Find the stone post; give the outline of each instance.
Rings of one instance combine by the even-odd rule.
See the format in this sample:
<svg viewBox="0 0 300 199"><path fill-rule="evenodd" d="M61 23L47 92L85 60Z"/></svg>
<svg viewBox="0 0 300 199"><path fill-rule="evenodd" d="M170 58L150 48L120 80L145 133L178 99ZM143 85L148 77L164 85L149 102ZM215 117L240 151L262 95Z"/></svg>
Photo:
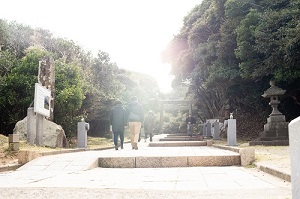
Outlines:
<svg viewBox="0 0 300 199"><path fill-rule="evenodd" d="M86 148L87 146L87 132L89 129L89 124L85 122L84 121L83 119L81 122L78 122L78 137L77 135L78 148Z"/></svg>
<svg viewBox="0 0 300 199"><path fill-rule="evenodd" d="M44 116L38 113L36 115L36 145L38 146L42 146L43 144L43 124Z"/></svg>
<svg viewBox="0 0 300 199"><path fill-rule="evenodd" d="M214 127L214 135L213 139L215 140L219 140L221 138L219 137L220 131L220 127L219 122L215 121L213 125Z"/></svg>
<svg viewBox="0 0 300 199"><path fill-rule="evenodd" d="M159 133L162 134L163 121L164 113L163 107L163 103L160 103L160 118L159 129Z"/></svg>
<svg viewBox="0 0 300 199"><path fill-rule="evenodd" d="M289 136L290 153L291 165L291 173L292 193L292 198L295 199L299 199L300 197L300 152L299 154L300 148L300 133L299 135L300 129L300 117L296 118L297 119L292 120L288 126Z"/></svg>
<svg viewBox="0 0 300 199"><path fill-rule="evenodd" d="M19 139L19 134L9 134L9 148L14 151L18 151L19 149L19 144L20 146Z"/></svg>
<svg viewBox="0 0 300 199"><path fill-rule="evenodd" d="M35 141L34 142L35 136L35 122L34 113L34 109L33 107L29 107L27 110L27 141L30 145L34 145Z"/></svg>
<svg viewBox="0 0 300 199"><path fill-rule="evenodd" d="M236 143L236 119L228 119L228 123L227 136L228 144L226 145L230 146L234 146L238 145Z"/></svg>
<svg viewBox="0 0 300 199"><path fill-rule="evenodd" d="M211 137L212 136L211 131L212 133L212 124L209 122L207 122L206 129L206 137Z"/></svg>
<svg viewBox="0 0 300 199"><path fill-rule="evenodd" d="M203 137L206 137L206 123L204 123L202 129L203 127L203 135L202 133Z"/></svg>

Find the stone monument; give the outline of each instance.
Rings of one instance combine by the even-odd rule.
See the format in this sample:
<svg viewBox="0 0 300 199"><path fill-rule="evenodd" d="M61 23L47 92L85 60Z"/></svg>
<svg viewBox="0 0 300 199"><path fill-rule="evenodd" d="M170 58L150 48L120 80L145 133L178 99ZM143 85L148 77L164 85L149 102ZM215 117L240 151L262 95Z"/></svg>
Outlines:
<svg viewBox="0 0 300 199"><path fill-rule="evenodd" d="M87 131L88 131L90 127L89 128L89 124L84 121L84 117L83 119L82 117L81 122L78 122L78 129L77 142L78 148L87 148Z"/></svg>
<svg viewBox="0 0 300 199"><path fill-rule="evenodd" d="M228 127L227 130L227 146L237 146L236 137L237 137L236 134L237 134L236 131L236 119L233 119L233 113L230 113L230 119L227 120Z"/></svg>
<svg viewBox="0 0 300 199"><path fill-rule="evenodd" d="M270 98L270 102L269 104L272 108L272 112L267 119L267 123L264 126L264 131L260 133L259 138L259 139L250 142L249 144L252 145L288 145L288 122L286 122L285 116L280 112L279 112L277 108L280 103L279 98L280 96L284 95L285 92L286 91L276 86L275 85L273 81L270 81L270 83L271 87L265 91L262 97L266 98Z"/></svg>

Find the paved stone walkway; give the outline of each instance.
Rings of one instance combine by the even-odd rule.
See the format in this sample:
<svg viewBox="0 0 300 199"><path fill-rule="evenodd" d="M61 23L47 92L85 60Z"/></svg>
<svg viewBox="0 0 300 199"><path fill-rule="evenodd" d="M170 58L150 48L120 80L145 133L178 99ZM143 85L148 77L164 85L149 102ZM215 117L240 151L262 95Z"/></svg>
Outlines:
<svg viewBox="0 0 300 199"><path fill-rule="evenodd" d="M121 156L126 157L133 154L139 156L173 154L184 154L189 153L190 155L211 154L222 154L233 153L228 151L211 147L147 147L147 143L139 142L139 150L132 150L130 144L126 144L123 150L116 151L112 149L100 151L90 151L71 153L41 157L32 161L15 171L5 172L0 173L0 198L24 199L29 198L43 199L66 198L78 199L89 198L108 198L143 199L162 198L166 199L183 198L228 199L266 199L271 198L286 199L291 198L291 184L288 182L261 171L256 168L247 168L238 166L220 167L182 167L160 168L101 168L97 167L97 158L105 156Z"/></svg>

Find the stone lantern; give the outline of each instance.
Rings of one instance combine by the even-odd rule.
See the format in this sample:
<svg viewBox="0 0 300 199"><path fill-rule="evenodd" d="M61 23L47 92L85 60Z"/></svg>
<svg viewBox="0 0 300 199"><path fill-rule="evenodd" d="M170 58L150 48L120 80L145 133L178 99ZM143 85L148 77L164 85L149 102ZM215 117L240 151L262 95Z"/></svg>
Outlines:
<svg viewBox="0 0 300 199"><path fill-rule="evenodd" d="M270 102L269 104L272 108L272 113L268 116L277 116L282 115L282 113L278 111L277 107L278 107L279 103L280 105L279 96L285 95L284 94L285 92L286 91L276 86L275 85L273 81L270 81L270 83L271 87L265 91L262 97L266 98L270 98ZM285 117L284 120L285 122Z"/></svg>
<svg viewBox="0 0 300 199"><path fill-rule="evenodd" d="M267 119L267 123L264 126L264 131L260 133L259 138L258 140L251 143L250 141L250 145L255 145L259 144L266 145L288 145L288 122L286 122L285 116L280 112L279 112L277 108L280 103L279 98L280 96L284 95L286 91L276 86L275 85L273 81L270 81L270 83L271 87L265 91L262 97L266 98L270 98L270 102L269 104L272 108L272 112Z"/></svg>

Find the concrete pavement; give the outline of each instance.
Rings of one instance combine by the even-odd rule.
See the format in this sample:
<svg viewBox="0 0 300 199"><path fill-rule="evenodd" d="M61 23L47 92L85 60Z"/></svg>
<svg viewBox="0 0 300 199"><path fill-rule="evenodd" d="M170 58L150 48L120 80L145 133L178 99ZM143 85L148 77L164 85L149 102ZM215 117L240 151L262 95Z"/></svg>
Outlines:
<svg viewBox="0 0 300 199"><path fill-rule="evenodd" d="M123 150L116 151L112 149L100 151L90 151L71 153L40 157L13 171L0 173L0 198L70 198L74 199L91 198L163 198L214 198L218 199L249 198L253 199L280 198L284 199L291 198L291 184L281 179L260 171L256 168L247 168L239 166L213 167L182 167L160 168L100 168L97 164L97 158L107 156L121 156L126 157L130 155L141 156L157 154L162 156L166 153L171 154L184 154L188 152L191 155L201 155L198 153L209 153L220 154L228 153L228 151L211 147L205 147L201 150L197 150L201 147L147 147L147 143L139 142L139 150L132 150L130 144L126 144Z"/></svg>

